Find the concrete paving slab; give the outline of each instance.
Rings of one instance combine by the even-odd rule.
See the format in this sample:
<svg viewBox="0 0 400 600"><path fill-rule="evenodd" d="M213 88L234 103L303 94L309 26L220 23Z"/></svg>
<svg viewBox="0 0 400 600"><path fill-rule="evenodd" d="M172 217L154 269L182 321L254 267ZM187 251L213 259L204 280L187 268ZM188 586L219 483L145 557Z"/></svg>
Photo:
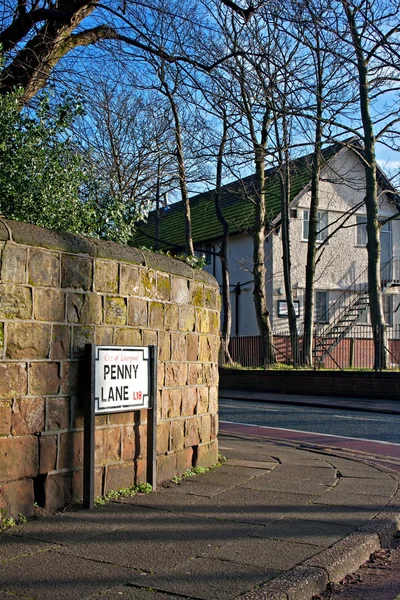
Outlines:
<svg viewBox="0 0 400 600"><path fill-rule="evenodd" d="M324 494L312 502L315 504L320 504L334 506L338 506L356 508L360 507L372 510L378 511L383 509L389 501L391 497L390 495L368 495L361 493L360 494L352 493L340 489L340 486L329 490Z"/></svg>
<svg viewBox="0 0 400 600"><path fill-rule="evenodd" d="M64 513L63 515L53 516L51 519L43 518L20 525L10 532L10 536L17 537L30 538L54 544L67 544L76 541L89 538L98 534L107 532L116 528L117 524L107 519L85 519L79 514L72 515Z"/></svg>
<svg viewBox="0 0 400 600"><path fill-rule="evenodd" d="M169 569L186 560L212 551L228 542L241 538L245 538L249 535L258 531L259 527L238 523L230 523L220 520L181 517L177 518L165 512L165 519L160 519L155 515L151 522L143 523L139 522L129 523L124 530L118 530L110 533L97 536L62 548L63 553L92 560L96 560L121 566L149 571Z"/></svg>
<svg viewBox="0 0 400 600"><path fill-rule="evenodd" d="M373 479L386 479L388 476L386 472L374 467L364 464L361 462L334 456L333 455L329 457L329 461L335 466L343 477L357 477Z"/></svg>
<svg viewBox="0 0 400 600"><path fill-rule="evenodd" d="M282 519L266 526L257 533L257 535L265 537L300 543L310 544L325 548L342 539L353 531L355 527L340 525L333 523L329 523L301 520L296 519L291 516Z"/></svg>
<svg viewBox="0 0 400 600"><path fill-rule="evenodd" d="M93 600L120 600L118 599L127 600L182 600L182 596L178 596L167 593L159 592L155 590L147 590L127 585L125 586L120 586L99 594L100 595L92 596ZM0 600L4 600L1 597L0 595ZM7 600L11 600L9 596Z"/></svg>
<svg viewBox="0 0 400 600"><path fill-rule="evenodd" d="M371 495L384 495L393 496L398 489L398 485L396 481L390 477L386 479L382 478L378 479L373 479L367 478L363 479L359 478L342 477L339 482L338 489L343 492Z"/></svg>
<svg viewBox="0 0 400 600"><path fill-rule="evenodd" d="M8 560L13 560L20 557L36 554L36 553L46 551L55 548L55 545L44 542L33 540L28 540L15 535L13 536L4 533L0 535L0 561L4 562Z"/></svg>
<svg viewBox="0 0 400 600"><path fill-rule="evenodd" d="M132 497L119 499L116 503L134 506L151 508L168 511L179 512L183 510L186 506L190 506L204 501L204 497L193 494L180 494L172 493L173 489L175 493L175 486L171 487L169 493L159 493L158 491L147 495L136 495Z"/></svg>
<svg viewBox="0 0 400 600"><path fill-rule="evenodd" d="M338 524L343 526L356 528L376 516L377 511L361 507L325 505L321 504L311 504L297 509L293 515L296 519Z"/></svg>
<svg viewBox="0 0 400 600"><path fill-rule="evenodd" d="M274 570L285 571L290 569L297 564L318 553L321 549L315 545L296 543L265 538L248 537L243 539L226 544L222 547L209 553L209 557L224 560L228 560L236 563L263 567Z"/></svg>
<svg viewBox="0 0 400 600"><path fill-rule="evenodd" d="M27 597L31 600L74 600L78 599L83 600L92 596L97 593L126 583L132 576L132 571L110 564L103 564L91 561L85 561L76 557L63 555L52 551L48 551L39 555L37 554L12 561L0 565L0 579L2 589L15 595Z"/></svg>
<svg viewBox="0 0 400 600"><path fill-rule="evenodd" d="M147 586L152 589L179 594L184 597L206 600L229 600L257 586L266 582L280 573L260 567L255 567L247 565L240 565L231 562L198 558L194 559L186 561L167 572L151 574L141 578L140 576L131 577L130 582L136 585Z"/></svg>
<svg viewBox="0 0 400 600"><path fill-rule="evenodd" d="M264 470L271 470L275 468L279 463L278 461L271 461L269 462L260 460L259 462L255 459L251 460L237 459L229 459L229 466L242 467L249 467Z"/></svg>
<svg viewBox="0 0 400 600"><path fill-rule="evenodd" d="M223 493L210 500L206 500L202 503L188 506L183 509L184 514L195 514L214 518L265 525L292 513L305 506L316 497L302 494L255 490L247 488L238 487Z"/></svg>
<svg viewBox="0 0 400 600"><path fill-rule="evenodd" d="M298 466L281 464L272 472L266 475L262 475L255 480L243 484L243 487L251 487L252 489L267 490L273 490L285 492L292 492L319 496L325 492L330 487L336 484L338 481L336 477L336 470L332 469L326 469L322 470L314 467L304 467L300 472Z"/></svg>

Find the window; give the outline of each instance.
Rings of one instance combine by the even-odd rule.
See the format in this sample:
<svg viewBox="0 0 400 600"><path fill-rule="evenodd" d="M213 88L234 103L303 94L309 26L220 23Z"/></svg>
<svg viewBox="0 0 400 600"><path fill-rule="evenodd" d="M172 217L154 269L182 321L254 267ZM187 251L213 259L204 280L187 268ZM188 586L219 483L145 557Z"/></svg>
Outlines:
<svg viewBox="0 0 400 600"><path fill-rule="evenodd" d="M317 242L322 242L327 239L328 233L328 211L317 211L317 236L316 238ZM303 239L308 241L309 231L309 222L310 210L303 210Z"/></svg>
<svg viewBox="0 0 400 600"><path fill-rule="evenodd" d="M329 323L328 308L328 292L324 291L315 291L315 301L314 312L315 322L322 323Z"/></svg>
<svg viewBox="0 0 400 600"><path fill-rule="evenodd" d="M359 246L366 246L367 244L367 236L366 217L364 216L357 216L356 219L356 245Z"/></svg>
<svg viewBox="0 0 400 600"><path fill-rule="evenodd" d="M387 326L392 326L393 324L393 296L384 294L382 296L383 307L384 319Z"/></svg>

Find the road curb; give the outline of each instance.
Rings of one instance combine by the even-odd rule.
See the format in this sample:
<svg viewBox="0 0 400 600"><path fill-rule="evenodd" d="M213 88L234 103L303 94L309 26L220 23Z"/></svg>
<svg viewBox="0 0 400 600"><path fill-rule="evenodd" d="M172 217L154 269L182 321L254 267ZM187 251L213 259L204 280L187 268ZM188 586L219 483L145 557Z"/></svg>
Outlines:
<svg viewBox="0 0 400 600"><path fill-rule="evenodd" d="M329 583L338 583L346 576L356 571L366 562L374 552L389 546L394 536L400 529L400 510L389 505L373 519L364 525L357 531L344 538L329 548L264 585L241 596L239 600L311 600L312 596L323 593Z"/></svg>

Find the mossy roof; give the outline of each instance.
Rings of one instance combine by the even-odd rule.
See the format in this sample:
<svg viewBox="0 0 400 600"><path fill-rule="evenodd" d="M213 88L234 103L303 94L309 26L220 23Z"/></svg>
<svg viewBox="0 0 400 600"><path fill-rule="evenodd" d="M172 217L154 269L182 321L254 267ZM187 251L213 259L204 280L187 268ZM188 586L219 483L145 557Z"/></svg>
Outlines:
<svg viewBox="0 0 400 600"><path fill-rule="evenodd" d="M221 191L221 207L223 215L230 225L230 234L233 235L249 231L254 225L254 203L252 199L257 197L255 175L235 181L224 186ZM190 198L192 237L195 245L200 245L222 237L222 227L217 218L214 203L214 189ZM178 202L160 210L159 233L159 249L171 250L185 249L184 202ZM305 188L310 181L313 154L309 154L291 161L291 201ZM266 171L266 188L267 222L272 221L280 212L280 178L278 169L274 167ZM156 211L151 211L147 221L137 223L137 228L131 243L136 246L155 247L156 243ZM323 161L327 161L343 147L339 144L334 144L323 150Z"/></svg>

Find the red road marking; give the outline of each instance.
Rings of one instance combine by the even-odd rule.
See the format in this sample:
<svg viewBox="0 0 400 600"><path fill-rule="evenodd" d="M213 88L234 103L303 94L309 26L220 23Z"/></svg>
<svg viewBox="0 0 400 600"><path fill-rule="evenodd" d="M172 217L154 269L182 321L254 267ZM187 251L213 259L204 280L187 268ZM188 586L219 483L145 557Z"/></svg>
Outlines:
<svg viewBox="0 0 400 600"><path fill-rule="evenodd" d="M334 448L356 452L367 453L374 456L383 456L400 459L400 444L392 444L384 442L347 438L314 433L302 432L291 430L227 422L220 421L219 428L222 433L238 433L263 437L293 441L297 443Z"/></svg>

